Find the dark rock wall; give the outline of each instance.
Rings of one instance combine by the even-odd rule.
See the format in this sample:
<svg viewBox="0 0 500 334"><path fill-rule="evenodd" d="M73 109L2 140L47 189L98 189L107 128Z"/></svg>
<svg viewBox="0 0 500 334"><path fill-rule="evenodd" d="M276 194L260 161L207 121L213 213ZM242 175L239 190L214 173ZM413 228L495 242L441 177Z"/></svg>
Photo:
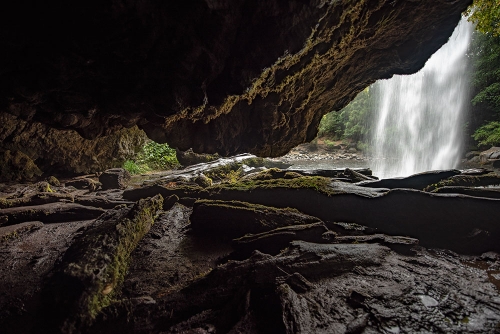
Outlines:
<svg viewBox="0 0 500 334"><path fill-rule="evenodd" d="M0 37L4 52L0 53L0 111L27 121L36 121L58 129L73 129L89 140L138 124L153 139L185 150L191 147L198 152L229 154L247 152L268 156L282 155L295 145L313 139L322 115L345 106L361 90L379 78L387 78L396 73L413 73L422 67L427 58L447 40L471 0L359 0L326 1L322 0L189 0L181 1L137 0L123 1L117 0L55 1L35 4L23 0L16 1L0 22Z"/></svg>
<svg viewBox="0 0 500 334"><path fill-rule="evenodd" d="M75 130L57 130L38 122L27 122L9 114L0 114L0 139L1 143L0 152L0 181L17 180L29 180L44 173L91 173L122 165L124 160L134 157L146 141L147 137L144 132L135 127L128 129L121 129L109 135L93 140L84 139Z"/></svg>

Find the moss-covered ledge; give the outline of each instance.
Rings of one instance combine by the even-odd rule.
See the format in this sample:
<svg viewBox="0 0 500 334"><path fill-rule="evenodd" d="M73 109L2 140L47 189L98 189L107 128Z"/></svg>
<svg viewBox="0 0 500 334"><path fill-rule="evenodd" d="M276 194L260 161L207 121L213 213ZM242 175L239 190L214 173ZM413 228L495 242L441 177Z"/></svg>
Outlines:
<svg viewBox="0 0 500 334"><path fill-rule="evenodd" d="M144 236L150 229L163 205L163 199L160 194L154 197L140 200L131 208L124 205L103 215L90 227L78 237L66 252L61 262L47 284L43 294L46 312L51 314L41 315L47 319L52 319L51 327L46 332L57 333L78 333L92 322L102 309L110 304L120 293L121 286L128 268L130 255Z"/></svg>

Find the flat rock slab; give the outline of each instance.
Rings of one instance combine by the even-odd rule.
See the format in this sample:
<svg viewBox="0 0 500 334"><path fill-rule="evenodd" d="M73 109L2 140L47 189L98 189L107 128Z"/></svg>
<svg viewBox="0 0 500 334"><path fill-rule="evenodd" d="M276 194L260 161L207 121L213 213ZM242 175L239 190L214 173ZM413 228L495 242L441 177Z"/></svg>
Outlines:
<svg viewBox="0 0 500 334"><path fill-rule="evenodd" d="M73 203L68 203L56 202L41 205L17 207L9 208L0 210L0 216L4 216L8 218L4 225L10 225L17 224L28 221L41 221L44 223L52 223L74 221L93 219L96 218L105 212L105 210L98 208L85 206Z"/></svg>
<svg viewBox="0 0 500 334"><path fill-rule="evenodd" d="M26 232L31 230L35 230L41 228L43 225L43 223L39 221L31 221L9 226L0 227L0 242L4 241L8 241L8 240L17 238L21 233Z"/></svg>
<svg viewBox="0 0 500 334"><path fill-rule="evenodd" d="M299 211L292 209L279 209L256 204L234 201L201 200L195 202L190 220L193 230L198 233L210 233L218 237L231 239L242 236L249 233L253 234L265 232L273 230L277 228L293 225L305 225L320 222L318 218L300 213Z"/></svg>
<svg viewBox="0 0 500 334"><path fill-rule="evenodd" d="M403 188L422 190L430 185L449 178L453 176L461 174L460 170L445 170L443 171L433 171L421 173L402 178L391 178L373 181L362 181L356 184L363 187L380 188L386 188L390 189Z"/></svg>
<svg viewBox="0 0 500 334"><path fill-rule="evenodd" d="M446 193L451 194L461 194L469 196L478 197L489 198L500 199L500 188L480 188L472 187L450 186L444 186L446 187L441 187L434 190L433 193L438 193L442 194Z"/></svg>

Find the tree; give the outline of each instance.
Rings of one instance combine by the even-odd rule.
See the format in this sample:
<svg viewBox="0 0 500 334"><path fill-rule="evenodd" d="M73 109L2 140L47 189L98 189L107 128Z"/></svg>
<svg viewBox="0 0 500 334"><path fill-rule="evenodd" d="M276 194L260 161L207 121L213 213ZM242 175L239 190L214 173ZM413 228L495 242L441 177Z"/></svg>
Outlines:
<svg viewBox="0 0 500 334"><path fill-rule="evenodd" d="M366 89L359 93L351 103L338 112L332 112L324 116L319 127L319 136L329 136L335 139L345 139L356 143L365 140L369 131L369 120L372 109L374 98L371 87L367 87Z"/></svg>
<svg viewBox="0 0 500 334"><path fill-rule="evenodd" d="M500 36L500 0L474 0L473 4L466 10L466 15L470 15L469 16L468 20L476 24L476 29L481 32L485 34L490 34L494 36Z"/></svg>
<svg viewBox="0 0 500 334"><path fill-rule="evenodd" d="M472 82L473 96L472 101L472 129L475 130L473 137L481 145L500 145L500 48L500 36L496 36L479 32L475 32L473 36L473 40L469 54L471 58L473 67Z"/></svg>

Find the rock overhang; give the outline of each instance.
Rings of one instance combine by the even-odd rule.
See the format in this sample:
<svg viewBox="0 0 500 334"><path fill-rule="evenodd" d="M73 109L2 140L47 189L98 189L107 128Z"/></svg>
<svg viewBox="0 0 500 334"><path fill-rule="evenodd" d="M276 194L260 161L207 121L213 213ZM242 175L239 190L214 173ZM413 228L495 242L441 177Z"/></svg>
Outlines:
<svg viewBox="0 0 500 334"><path fill-rule="evenodd" d="M419 71L429 56L446 42L471 0L379 1L267 1L193 0L186 2L144 1L80 1L69 4L58 2L51 5L25 6L20 2L2 28L2 38L10 51L1 54L0 91L1 111L31 122L41 122L58 129L73 129L86 138L93 139L138 124L154 141L167 142L178 149L227 155L246 151L263 156L280 156L294 146L314 139L321 118L325 113L342 108L360 91L377 79Z"/></svg>

